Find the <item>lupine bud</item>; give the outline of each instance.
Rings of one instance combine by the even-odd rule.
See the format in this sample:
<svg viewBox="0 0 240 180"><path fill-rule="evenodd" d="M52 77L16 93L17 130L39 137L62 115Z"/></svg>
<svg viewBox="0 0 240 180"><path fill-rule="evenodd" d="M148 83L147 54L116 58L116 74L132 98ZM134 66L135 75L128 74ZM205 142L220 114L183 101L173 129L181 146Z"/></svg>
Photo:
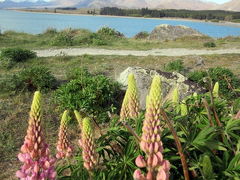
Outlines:
<svg viewBox="0 0 240 180"><path fill-rule="evenodd" d="M77 120L79 124L80 128L81 130L82 128L82 121L83 119L86 115L84 113L80 113L76 110L74 110L74 113Z"/></svg>
<svg viewBox="0 0 240 180"><path fill-rule="evenodd" d="M68 116L68 111L65 111L63 114L60 125L58 137L57 148L57 152L56 156L59 160L60 159L71 156L73 149L70 145L70 143L67 137L67 124L70 119L69 114Z"/></svg>
<svg viewBox="0 0 240 180"><path fill-rule="evenodd" d="M197 92L194 92L193 95L194 98L197 98L198 96Z"/></svg>
<svg viewBox="0 0 240 180"><path fill-rule="evenodd" d="M147 97L145 120L144 119L143 126L142 131L143 131L140 144L140 148L145 152L146 156L146 161L142 156L138 156L136 160L136 165L140 168L146 167L148 171L146 175L142 174L140 170L136 170L134 174L134 179L139 180L152 180L157 178L163 180L167 180L169 173L169 169L165 167L167 162L170 165L168 161L164 160L162 155L163 147L160 136L161 132L160 121L161 99L161 85L160 76L155 76L153 79L149 94Z"/></svg>
<svg viewBox="0 0 240 180"><path fill-rule="evenodd" d="M213 89L213 97L218 98L219 96L219 84L220 83L216 82Z"/></svg>
<svg viewBox="0 0 240 180"><path fill-rule="evenodd" d="M82 154L84 162L84 166L88 171L92 171L95 167L97 164L97 157L95 149L94 136L93 130L92 128L91 119L87 117L85 117L82 122L82 141L81 139L82 145Z"/></svg>
<svg viewBox="0 0 240 180"><path fill-rule="evenodd" d="M24 143L21 148L21 153L19 153L18 157L20 161L24 163L20 170L16 172L16 176L22 180L33 179L49 179L51 180L56 179L56 173L54 169L54 166L55 160L51 158L50 159L48 146L45 142L41 128L41 119L42 115L41 106L41 93L37 91L38 92L35 92L31 108L29 120L29 125L27 131L27 136L26 134ZM48 166L45 166L47 162Z"/></svg>
<svg viewBox="0 0 240 180"><path fill-rule="evenodd" d="M129 114L131 118L136 118L138 116L139 112L139 101L138 92L137 88L136 81L133 74L129 74L128 79L128 87L129 95L128 93L129 99Z"/></svg>
<svg viewBox="0 0 240 180"><path fill-rule="evenodd" d="M142 158L144 157L140 155L136 158L135 162L137 166L141 168L146 167L146 162L144 158Z"/></svg>
<svg viewBox="0 0 240 180"><path fill-rule="evenodd" d="M139 114L139 101L138 92L136 84L136 81L133 74L129 74L128 79L128 87L123 101L120 115L120 119L123 120L127 118L136 118Z"/></svg>
<svg viewBox="0 0 240 180"><path fill-rule="evenodd" d="M181 110L181 116L185 116L188 115L188 111L186 103L186 101L183 101L180 106Z"/></svg>
<svg viewBox="0 0 240 180"><path fill-rule="evenodd" d="M128 94L128 90L127 90L124 97L121 109L120 116L120 120L123 120L129 118L130 114L129 116L129 108L128 104L129 106Z"/></svg>
<svg viewBox="0 0 240 180"><path fill-rule="evenodd" d="M172 102L174 106L178 104L179 102L179 95L178 88L176 87L173 92Z"/></svg>

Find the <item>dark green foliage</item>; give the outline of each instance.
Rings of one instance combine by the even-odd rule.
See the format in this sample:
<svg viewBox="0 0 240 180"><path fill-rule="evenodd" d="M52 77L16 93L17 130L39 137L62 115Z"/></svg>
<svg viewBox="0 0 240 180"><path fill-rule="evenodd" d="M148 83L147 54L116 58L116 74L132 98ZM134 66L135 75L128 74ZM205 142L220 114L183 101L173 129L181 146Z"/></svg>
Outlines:
<svg viewBox="0 0 240 180"><path fill-rule="evenodd" d="M97 32L97 34L99 34L103 36L117 37L118 38L124 37L124 35L118 31L117 31L114 29L107 27L104 27L100 28Z"/></svg>
<svg viewBox="0 0 240 180"><path fill-rule="evenodd" d="M234 98L233 105L233 113L235 113L236 114L239 110L240 112L240 98L236 98L235 100Z"/></svg>
<svg viewBox="0 0 240 180"><path fill-rule="evenodd" d="M95 76L91 75L85 70L81 69L77 70L76 69L72 71L74 72L68 74L68 78L73 80L68 83L63 85L58 89L56 91L55 96L55 100L62 110L67 109L73 110L78 109L76 110L84 109L88 114L95 113L99 118L101 115L104 122L107 118L107 111L111 111L115 107L119 107L119 99L121 96L120 85L108 78L102 75Z"/></svg>
<svg viewBox="0 0 240 180"><path fill-rule="evenodd" d="M63 31L59 33L58 33L52 41L51 44L55 46L72 46L73 44L73 37L74 37L72 33L70 32L72 31Z"/></svg>
<svg viewBox="0 0 240 180"><path fill-rule="evenodd" d="M216 44L213 42L206 42L205 44L204 42L204 47L211 48L216 47Z"/></svg>
<svg viewBox="0 0 240 180"><path fill-rule="evenodd" d="M37 57L35 52L34 52L30 50L19 48L5 48L7 49L2 49L0 53L0 66L2 67L11 68L14 64L19 62L23 62L29 59Z"/></svg>
<svg viewBox="0 0 240 180"><path fill-rule="evenodd" d="M46 29L43 33L45 35L54 35L58 33L58 32L56 28L50 28Z"/></svg>
<svg viewBox="0 0 240 180"><path fill-rule="evenodd" d="M133 37L136 39L146 39L149 35L149 33L145 31L141 32L140 32Z"/></svg>
<svg viewBox="0 0 240 180"><path fill-rule="evenodd" d="M195 71L191 72L188 74L188 78L193 81L199 83L200 85L204 85L205 77L207 77L207 72L205 71Z"/></svg>
<svg viewBox="0 0 240 180"><path fill-rule="evenodd" d="M217 23L220 19L222 21L227 19L226 17L232 16L231 20L233 21L239 19L240 19L240 13L238 12L227 11L219 10L188 10L180 9L182 10L170 9L164 9L160 10L144 8L140 9L122 9L114 7L105 7L100 10L100 14L103 15L110 15L125 16L146 17L173 17L188 18L204 20L210 20L217 21Z"/></svg>
<svg viewBox="0 0 240 180"><path fill-rule="evenodd" d="M217 82L219 82L220 88L220 94L225 97L228 98L234 98L238 96L240 94L236 91L235 90L239 88L240 88L240 81L237 77L237 76L233 74L234 73L229 70L230 69L219 67L215 68L211 68L207 71L198 71L192 72L188 75L189 79L194 81L200 84L208 89L210 88L209 82L213 81L213 85ZM209 79L210 77L210 81Z"/></svg>
<svg viewBox="0 0 240 180"><path fill-rule="evenodd" d="M179 60L172 61L165 65L164 68L166 71L172 72L176 71L174 72L183 72L184 70L184 66L183 61L179 59Z"/></svg>
<svg viewBox="0 0 240 180"><path fill-rule="evenodd" d="M32 67L24 69L21 71L13 75L9 75L3 78L0 82L0 87L1 87L0 91L3 92L9 93L11 92L15 93L25 91L34 91L39 90L43 91L54 88L56 85L56 80L49 70L49 69L46 68L41 66L35 66L37 67Z"/></svg>

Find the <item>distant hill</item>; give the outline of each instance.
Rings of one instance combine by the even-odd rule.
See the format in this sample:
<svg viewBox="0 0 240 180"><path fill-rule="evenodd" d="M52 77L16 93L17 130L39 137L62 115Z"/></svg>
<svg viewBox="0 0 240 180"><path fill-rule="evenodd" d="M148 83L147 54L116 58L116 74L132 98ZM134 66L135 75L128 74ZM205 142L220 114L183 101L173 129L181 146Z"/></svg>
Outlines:
<svg viewBox="0 0 240 180"><path fill-rule="evenodd" d="M6 0L2 2L0 2L0 9L5 8L23 8L38 7L44 7L56 5L54 2L48 2L41 0L34 2L27 1L17 2L10 0Z"/></svg>
<svg viewBox="0 0 240 180"><path fill-rule="evenodd" d="M187 9L196 10L215 9L216 5L218 4L203 2L199 0L81 0L77 2L76 0L68 0L68 3L74 4L74 2L77 3L73 6L82 7L90 7L95 8L110 7L131 8L145 8L145 7L157 9Z"/></svg>
<svg viewBox="0 0 240 180"><path fill-rule="evenodd" d="M82 8L86 7L95 8L109 7L128 8L145 8L147 7L153 9L178 9L199 10L225 10L240 11L240 0L232 0L224 4L218 4L202 1L204 0L55 0L48 2L41 0L34 2L27 1L17 2L10 0L6 0L0 3L0 8L18 8L41 7L73 7Z"/></svg>
<svg viewBox="0 0 240 180"><path fill-rule="evenodd" d="M219 9L226 10L236 11L240 11L240 0L230 0L232 1L223 4L219 6Z"/></svg>

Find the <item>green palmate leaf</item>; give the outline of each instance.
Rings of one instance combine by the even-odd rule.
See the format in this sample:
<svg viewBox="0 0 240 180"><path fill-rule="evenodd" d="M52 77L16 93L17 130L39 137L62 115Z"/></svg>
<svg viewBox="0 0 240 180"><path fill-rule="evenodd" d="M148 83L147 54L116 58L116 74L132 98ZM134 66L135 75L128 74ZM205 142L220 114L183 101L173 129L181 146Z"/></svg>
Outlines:
<svg viewBox="0 0 240 180"><path fill-rule="evenodd" d="M205 127L204 129L199 132L193 141L192 144L194 147L204 152L207 150L220 150L225 151L226 149L223 145L218 139L219 131L217 131L217 129L213 127Z"/></svg>
<svg viewBox="0 0 240 180"><path fill-rule="evenodd" d="M240 154L237 154L230 162L227 169L224 172L225 175L229 177L233 178L237 180L240 178Z"/></svg>

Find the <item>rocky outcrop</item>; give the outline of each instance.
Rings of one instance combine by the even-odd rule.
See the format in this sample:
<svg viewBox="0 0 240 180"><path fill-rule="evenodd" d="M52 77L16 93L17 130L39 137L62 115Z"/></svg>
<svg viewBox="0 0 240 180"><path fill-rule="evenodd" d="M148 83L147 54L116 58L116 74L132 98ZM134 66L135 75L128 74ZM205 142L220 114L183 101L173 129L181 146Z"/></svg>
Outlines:
<svg viewBox="0 0 240 180"><path fill-rule="evenodd" d="M162 86L162 95L163 99L169 99L167 98L171 96L170 94L177 86L179 91L180 99L183 99L188 96L193 94L195 92L199 93L203 93L207 91L206 90L195 83L191 81L186 77L179 73L173 72L174 73L164 72L157 70L146 69L139 67L128 67L127 69L122 72L117 80L120 84L122 84L125 89L127 88L127 79L129 74L132 73L135 75L136 80L139 91L140 101L140 105L141 109L145 109L146 99L151 83L153 75L159 75L161 76Z"/></svg>
<svg viewBox="0 0 240 180"><path fill-rule="evenodd" d="M157 26L151 33L149 37L149 39L154 40L158 40L162 41L169 40L175 40L175 39L187 36L206 36L199 32L189 27L181 25L179 26L174 26L166 24L162 24L162 25Z"/></svg>

